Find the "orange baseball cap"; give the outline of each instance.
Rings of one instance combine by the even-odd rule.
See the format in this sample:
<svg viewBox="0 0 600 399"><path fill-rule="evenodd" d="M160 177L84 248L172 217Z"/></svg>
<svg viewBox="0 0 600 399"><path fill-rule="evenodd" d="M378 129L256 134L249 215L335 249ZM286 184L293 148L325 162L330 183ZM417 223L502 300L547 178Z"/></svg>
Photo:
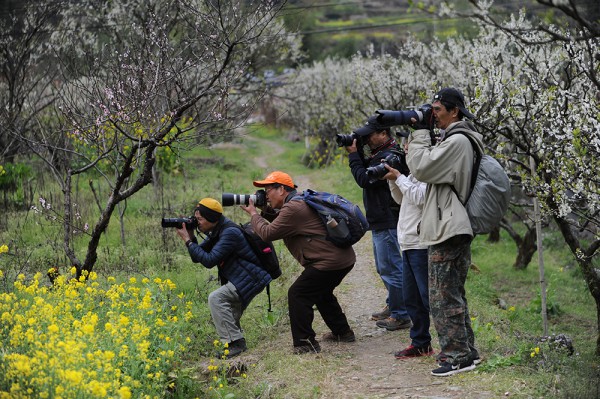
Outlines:
<svg viewBox="0 0 600 399"><path fill-rule="evenodd" d="M279 184L287 186L291 188L298 188L293 182L292 178L287 174L283 172L279 171L274 171L269 174L264 180L256 181L253 182L253 185L257 187L262 187L273 184Z"/></svg>

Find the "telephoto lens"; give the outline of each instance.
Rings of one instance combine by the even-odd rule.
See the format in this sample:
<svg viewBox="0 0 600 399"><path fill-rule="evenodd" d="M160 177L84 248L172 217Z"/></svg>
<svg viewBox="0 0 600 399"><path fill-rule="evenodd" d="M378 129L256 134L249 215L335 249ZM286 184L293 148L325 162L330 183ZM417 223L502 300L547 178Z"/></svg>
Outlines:
<svg viewBox="0 0 600 399"><path fill-rule="evenodd" d="M255 194L244 194L222 193L222 206L249 205L251 199L255 206L264 206L266 203L266 195L265 191L261 189L262 190L257 190Z"/></svg>
<svg viewBox="0 0 600 399"><path fill-rule="evenodd" d="M163 218L161 221L161 226L164 228L181 228L182 224L185 223L187 229L194 229L198 226L197 221L195 217L190 217L188 218Z"/></svg>

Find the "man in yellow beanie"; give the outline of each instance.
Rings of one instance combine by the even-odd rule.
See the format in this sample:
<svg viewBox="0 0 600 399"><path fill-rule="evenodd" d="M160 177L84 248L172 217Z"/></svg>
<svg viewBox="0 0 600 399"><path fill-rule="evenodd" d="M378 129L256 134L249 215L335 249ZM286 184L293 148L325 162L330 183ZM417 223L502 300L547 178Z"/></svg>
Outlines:
<svg viewBox="0 0 600 399"><path fill-rule="evenodd" d="M223 211L222 205L216 200L212 198L203 198L198 204L194 212L194 216L198 223L198 230L206 235L206 239L202 243L198 244L193 230L187 230L185 222L176 232L184 241L193 262L201 264L209 269L217 266L219 279L222 286L209 294L208 302L214 324L221 341L229 345L225 357L230 358L238 355L247 349L246 343L240 321L243 312L253 298L265 288L272 280L268 272L259 265L259 260L249 245L238 225L222 215Z"/></svg>

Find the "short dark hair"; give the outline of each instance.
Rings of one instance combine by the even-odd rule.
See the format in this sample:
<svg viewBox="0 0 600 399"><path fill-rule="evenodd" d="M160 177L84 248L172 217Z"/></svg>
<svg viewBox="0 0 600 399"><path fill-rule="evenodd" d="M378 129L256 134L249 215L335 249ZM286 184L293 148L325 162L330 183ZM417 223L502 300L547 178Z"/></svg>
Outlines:
<svg viewBox="0 0 600 399"><path fill-rule="evenodd" d="M287 185L280 184L278 183L273 183L275 184L270 184L269 187L271 187L275 189L281 187L283 187L284 188L286 192L290 192L295 191L295 188L287 186Z"/></svg>
<svg viewBox="0 0 600 399"><path fill-rule="evenodd" d="M440 103L445 107L447 111L451 111L456 108L459 110L458 117L461 121L464 117L465 116L458 106L452 103L441 100Z"/></svg>

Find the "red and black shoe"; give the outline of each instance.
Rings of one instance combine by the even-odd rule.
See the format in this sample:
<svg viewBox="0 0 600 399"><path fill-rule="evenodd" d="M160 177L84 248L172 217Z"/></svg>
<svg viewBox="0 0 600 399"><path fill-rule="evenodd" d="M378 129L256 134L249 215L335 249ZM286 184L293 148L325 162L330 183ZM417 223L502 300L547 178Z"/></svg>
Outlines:
<svg viewBox="0 0 600 399"><path fill-rule="evenodd" d="M433 349L430 344L422 347L416 347L412 345L402 350L395 353L395 358L398 359L415 358L413 357L429 356L434 353Z"/></svg>

